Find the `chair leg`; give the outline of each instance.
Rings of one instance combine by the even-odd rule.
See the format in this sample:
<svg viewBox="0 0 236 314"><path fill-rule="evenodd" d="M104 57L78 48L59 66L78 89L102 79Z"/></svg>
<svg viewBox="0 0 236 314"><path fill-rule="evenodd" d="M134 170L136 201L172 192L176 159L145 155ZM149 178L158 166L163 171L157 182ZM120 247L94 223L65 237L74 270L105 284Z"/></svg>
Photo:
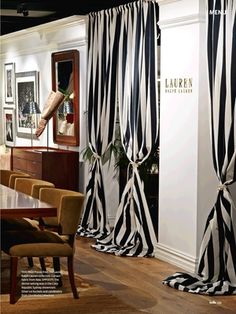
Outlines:
<svg viewBox="0 0 236 314"><path fill-rule="evenodd" d="M28 263L29 267L33 267L34 266L33 262L33 258L31 257L26 258L28 259Z"/></svg>
<svg viewBox="0 0 236 314"><path fill-rule="evenodd" d="M67 259L68 271L70 283L74 298L77 299L79 298L75 283L74 277L73 262L73 256L69 256Z"/></svg>
<svg viewBox="0 0 236 314"><path fill-rule="evenodd" d="M39 257L40 264L41 268L42 271L46 271L46 267L44 257Z"/></svg>
<svg viewBox="0 0 236 314"><path fill-rule="evenodd" d="M16 303L16 298L17 282L17 273L18 257L14 257L16 256L12 257L11 256L10 262L11 264L11 268L10 273L11 271L10 278L10 286L11 284L10 291L10 304L12 304Z"/></svg>
<svg viewBox="0 0 236 314"><path fill-rule="evenodd" d="M60 258L58 257L53 257L53 260L54 272L56 272L60 273ZM62 285L62 278L61 273L58 279L58 287L62 287L63 283Z"/></svg>

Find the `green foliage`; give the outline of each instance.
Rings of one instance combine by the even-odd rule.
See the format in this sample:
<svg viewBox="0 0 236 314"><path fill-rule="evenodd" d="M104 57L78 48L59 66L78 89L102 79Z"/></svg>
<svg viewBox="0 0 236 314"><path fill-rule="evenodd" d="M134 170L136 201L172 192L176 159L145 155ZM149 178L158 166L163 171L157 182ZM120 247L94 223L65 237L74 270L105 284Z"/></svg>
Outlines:
<svg viewBox="0 0 236 314"><path fill-rule="evenodd" d="M90 162L88 163L93 163L93 162L95 159L93 155L93 153L90 147L88 146L82 151L83 159L83 160L88 161Z"/></svg>
<svg viewBox="0 0 236 314"><path fill-rule="evenodd" d="M101 155L102 164L104 164L108 161L110 167L110 163L113 155L115 162L114 167L118 176L119 170L126 170L129 164L129 160L127 157L121 141L119 122L117 122L116 125L115 135L115 139L113 143L111 143L108 149L102 157ZM144 182L148 179L148 174L153 173L157 173L159 166L159 148L157 144L153 146L153 147L147 159L138 167L140 176ZM84 149L83 154L83 159L88 161L92 164L95 159L92 151L89 146Z"/></svg>
<svg viewBox="0 0 236 314"><path fill-rule="evenodd" d="M122 144L120 138L116 138L114 142L110 145L108 150L106 152L101 158L102 159L102 163L105 164L108 160L110 165L111 160L113 154L115 161L115 163L114 167L118 174L118 169L127 169L129 164L129 161L127 157ZM157 145L155 145L152 149L150 153L148 158L138 167L140 176L142 180L146 181L149 173L158 172L159 160L159 149ZM89 163L93 163L95 159L93 155L93 153L90 147L89 146L84 149L83 154L83 159L89 161Z"/></svg>
<svg viewBox="0 0 236 314"><path fill-rule="evenodd" d="M155 172L155 173L158 172L159 162L159 149L157 145L154 145L147 159L138 167L139 173L141 178L145 181L147 180L148 174ZM120 139L116 139L113 145L110 146L111 154L113 153L113 154L115 158L115 168L116 170L121 169L127 169L129 164L129 160L127 157Z"/></svg>

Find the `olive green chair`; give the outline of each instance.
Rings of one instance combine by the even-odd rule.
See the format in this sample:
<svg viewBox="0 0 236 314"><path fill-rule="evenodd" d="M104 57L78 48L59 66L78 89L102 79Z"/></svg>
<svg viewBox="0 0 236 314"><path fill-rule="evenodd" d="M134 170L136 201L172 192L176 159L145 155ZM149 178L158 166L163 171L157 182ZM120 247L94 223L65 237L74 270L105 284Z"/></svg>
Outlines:
<svg viewBox="0 0 236 314"><path fill-rule="evenodd" d="M39 195L40 189L44 187L51 188L55 187L53 183L43 180L35 179L31 178L15 177L15 181L14 188L18 191L26 194L38 199ZM40 219L20 218L9 218L7 219L1 219L1 233L12 230L40 230ZM46 270L45 264L43 259L40 259L40 262L42 270ZM30 267L33 267L33 259L28 257L28 263ZM56 265L54 266L57 268L60 266L57 266L58 261L55 261ZM11 177L14 175L12 173Z"/></svg>
<svg viewBox="0 0 236 314"><path fill-rule="evenodd" d="M15 178L15 182L14 186L15 190L26 194L38 199L39 197L39 193L41 188L46 187L50 188L54 188L56 186L52 183L47 181L29 178L17 177L19 178ZM2 219L1 223L1 227L3 231L3 232L11 230L22 230L29 229L36 230L40 228L39 223L39 221L35 219L25 218L10 218L8 219Z"/></svg>
<svg viewBox="0 0 236 314"><path fill-rule="evenodd" d="M10 170L0 169L0 183L8 187L13 188L14 188L16 178L30 178L32 177L28 174L22 172L14 171Z"/></svg>
<svg viewBox="0 0 236 314"><path fill-rule="evenodd" d="M14 188L15 190L29 195L35 198L39 199L39 197L40 189L45 187L46 188L53 188L56 186L52 183L44 180L30 178L26 179L27 178L16 178Z"/></svg>
<svg viewBox="0 0 236 314"><path fill-rule="evenodd" d="M55 258L63 257L67 257L67 261L69 278L74 298L79 298L74 279L73 261L75 250L75 238L79 223L83 205L84 197L81 193L68 190L58 189L42 188L40 191L39 199L52 205L57 207L58 211L58 233L46 230L27 230L23 231L15 230L7 231L2 239L2 250L10 256L11 263L11 274L10 303L12 304L16 303L17 282L17 267L19 258L26 257L42 257L40 258L49 257Z"/></svg>

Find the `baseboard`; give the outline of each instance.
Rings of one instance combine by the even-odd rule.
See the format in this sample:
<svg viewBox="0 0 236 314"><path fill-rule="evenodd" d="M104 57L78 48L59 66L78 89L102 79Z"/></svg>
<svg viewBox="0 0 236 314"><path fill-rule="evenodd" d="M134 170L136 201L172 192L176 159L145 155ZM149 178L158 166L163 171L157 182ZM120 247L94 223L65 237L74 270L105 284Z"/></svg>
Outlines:
<svg viewBox="0 0 236 314"><path fill-rule="evenodd" d="M156 247L155 257L163 261L167 262L171 264L179 267L184 270L188 272L194 273L197 268L198 263L198 259L191 256L180 251L175 250L167 246L158 243Z"/></svg>

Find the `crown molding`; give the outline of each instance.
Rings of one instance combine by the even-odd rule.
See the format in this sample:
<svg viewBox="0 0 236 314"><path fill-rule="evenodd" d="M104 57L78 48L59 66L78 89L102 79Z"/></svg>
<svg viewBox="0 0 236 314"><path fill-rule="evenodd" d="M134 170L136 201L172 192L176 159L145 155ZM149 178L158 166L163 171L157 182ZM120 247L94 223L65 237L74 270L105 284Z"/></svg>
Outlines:
<svg viewBox="0 0 236 314"><path fill-rule="evenodd" d="M158 24L161 30L163 29L175 27L192 24L201 23L205 23L206 21L206 16L202 14L191 14L193 15L188 15L180 17L162 20L159 21Z"/></svg>
<svg viewBox="0 0 236 314"><path fill-rule="evenodd" d="M29 48L32 55L33 54L40 53L46 51L50 51L75 47L81 47L87 44L86 30L85 29L87 21L87 16L70 16L72 17L65 18L55 21L30 28L5 35L1 36L0 39L2 50L1 48L0 58L5 59L11 57L21 56L29 54ZM68 38L61 36L56 35L61 31L68 30L70 34L75 27L81 27L81 32L74 39L72 38L68 40ZM30 44L34 40L37 44L31 47ZM25 45L21 44L25 41ZM14 49L15 46L18 49Z"/></svg>
<svg viewBox="0 0 236 314"><path fill-rule="evenodd" d="M61 29L63 29L66 27L71 27L80 25L84 25L87 23L88 17L86 16L74 15L74 16L63 18L52 22L46 23L40 25L25 29L15 32L0 36L0 41L6 43L10 41L15 41L17 37L18 41L20 37L24 37L24 39L33 35L36 33L42 34L43 33L49 33L56 32Z"/></svg>
<svg viewBox="0 0 236 314"><path fill-rule="evenodd" d="M57 44L57 48L61 50L67 49L71 49L75 47L82 47L86 45L87 43L87 38L87 37L80 40L77 39L77 38L74 40L60 42Z"/></svg>

